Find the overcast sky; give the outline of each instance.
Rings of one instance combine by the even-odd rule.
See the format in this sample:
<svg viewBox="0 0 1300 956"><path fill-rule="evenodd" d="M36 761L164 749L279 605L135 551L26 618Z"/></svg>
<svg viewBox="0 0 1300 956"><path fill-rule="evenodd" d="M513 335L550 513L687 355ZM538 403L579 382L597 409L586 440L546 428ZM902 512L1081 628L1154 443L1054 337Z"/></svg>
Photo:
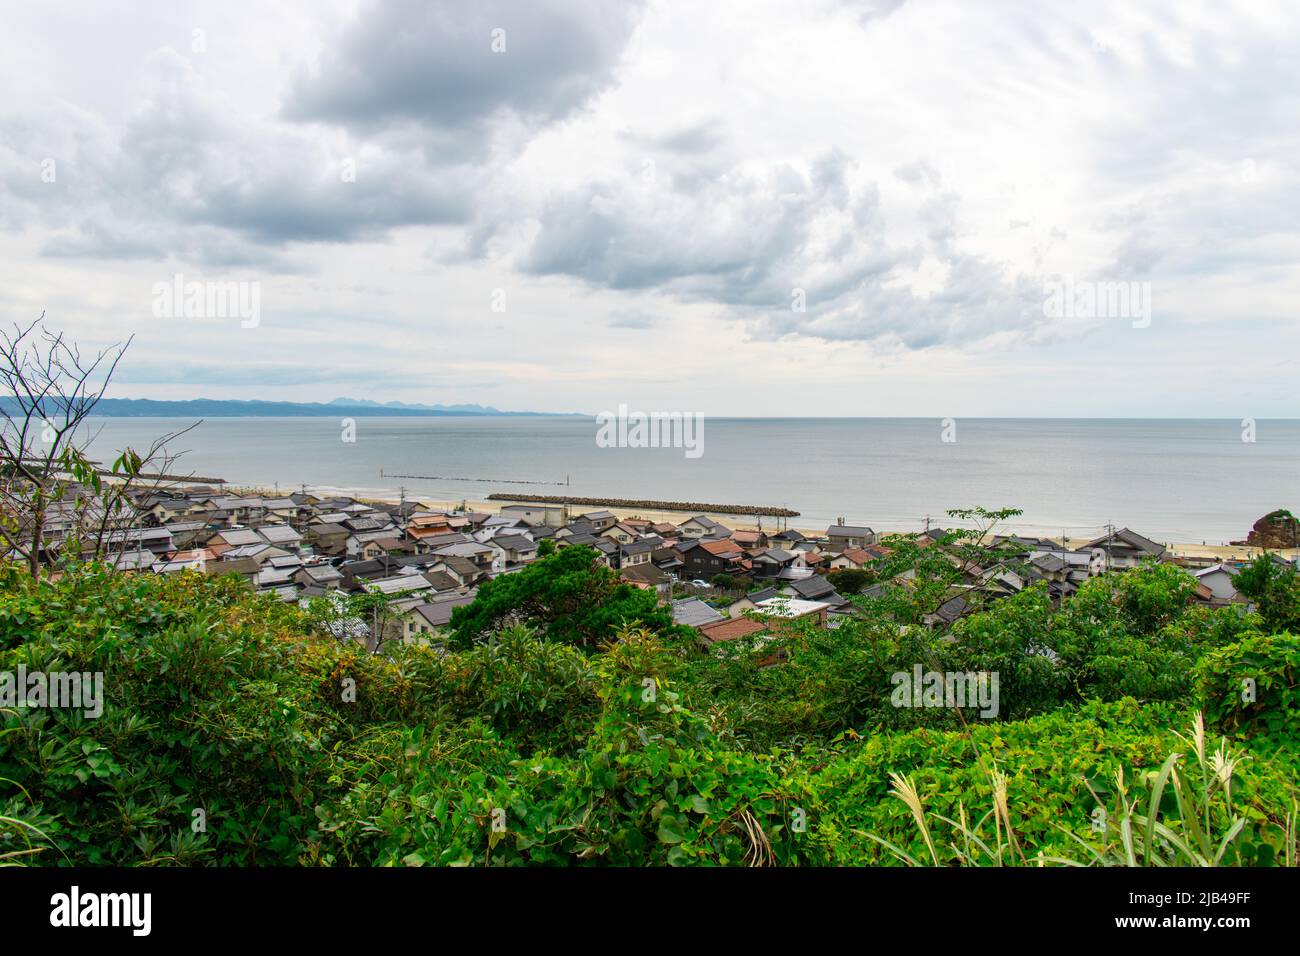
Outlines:
<svg viewBox="0 0 1300 956"><path fill-rule="evenodd" d="M40 315L92 346L136 335L111 395L329 400L339 396L550 411L679 410L718 415L983 415L1296 417L1300 378L1300 12L1294 3L1058 3L860 0L617 3L573 0L252 3L0 3L0 315L8 324ZM258 283L260 321L245 329L237 316L155 316L155 283L185 281ZM1049 315L1046 290L1064 280L1150 289L1150 316Z"/></svg>

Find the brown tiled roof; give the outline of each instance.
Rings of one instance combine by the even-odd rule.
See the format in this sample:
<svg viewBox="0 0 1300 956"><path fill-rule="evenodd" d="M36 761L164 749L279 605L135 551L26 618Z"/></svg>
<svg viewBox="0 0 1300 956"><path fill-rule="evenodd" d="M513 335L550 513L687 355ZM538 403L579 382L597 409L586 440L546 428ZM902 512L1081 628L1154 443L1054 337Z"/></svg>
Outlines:
<svg viewBox="0 0 1300 956"><path fill-rule="evenodd" d="M699 627L698 629L703 639L709 643L715 643L740 638L766 629L766 625L754 619L741 617L741 618L730 619Z"/></svg>
<svg viewBox="0 0 1300 956"><path fill-rule="evenodd" d="M717 556L732 554L738 554L742 551L733 541L727 540L702 540L698 544L711 554Z"/></svg>
<svg viewBox="0 0 1300 956"><path fill-rule="evenodd" d="M650 562L621 569L620 576L621 580L640 585L652 585L666 583L669 579L667 574Z"/></svg>

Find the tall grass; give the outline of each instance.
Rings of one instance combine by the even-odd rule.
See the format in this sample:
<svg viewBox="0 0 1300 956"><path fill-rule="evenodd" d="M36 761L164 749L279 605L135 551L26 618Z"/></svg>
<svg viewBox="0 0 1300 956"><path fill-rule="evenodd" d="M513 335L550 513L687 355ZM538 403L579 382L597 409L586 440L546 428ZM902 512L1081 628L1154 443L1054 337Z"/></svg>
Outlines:
<svg viewBox="0 0 1300 956"><path fill-rule="evenodd" d="M957 819L927 811L911 778L891 772L891 795L907 806L927 852L919 856L874 833L853 831L883 847L897 860L911 866L946 866L1062 865L1073 866L1182 866L1213 867L1242 864L1240 840L1247 831L1247 819L1233 804L1233 778L1244 757L1221 738L1214 751L1207 744L1203 716L1197 712L1188 736L1178 735L1187 749L1170 753L1156 772L1147 775L1150 787L1133 788L1121 767L1114 775L1115 791L1110 805L1085 781L1098 809L1093 812L1094 839L1090 842L1064 826L1054 825L1077 847L1073 856L1024 855L1012 823L1006 777L995 765L989 772L992 807L973 823L959 801ZM1294 806L1283 827L1284 864L1297 865L1297 811Z"/></svg>

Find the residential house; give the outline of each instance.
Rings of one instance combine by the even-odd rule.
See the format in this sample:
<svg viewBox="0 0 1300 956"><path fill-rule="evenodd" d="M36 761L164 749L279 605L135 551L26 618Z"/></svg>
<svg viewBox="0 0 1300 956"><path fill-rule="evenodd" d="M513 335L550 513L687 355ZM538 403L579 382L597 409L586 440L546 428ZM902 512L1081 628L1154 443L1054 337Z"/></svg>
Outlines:
<svg viewBox="0 0 1300 956"><path fill-rule="evenodd" d="M436 572L442 572L455 582L456 587L468 587L476 583L482 578L486 577L487 572L473 561L463 557L445 556L425 571L426 577Z"/></svg>
<svg viewBox="0 0 1300 956"><path fill-rule="evenodd" d="M393 529L389 528L376 529L350 534L345 541L344 553L347 557L359 559L365 557L364 550L367 544L378 541L388 541L394 539ZM381 553L386 554L388 549L382 546L370 549L372 558Z"/></svg>
<svg viewBox="0 0 1300 956"><path fill-rule="evenodd" d="M771 536L771 545L788 550L792 550L801 542L806 540L804 535L799 531L792 529L788 529L779 532Z"/></svg>
<svg viewBox="0 0 1300 956"><path fill-rule="evenodd" d="M799 580L791 581L783 586L788 595L805 600L820 601L835 593L835 588L826 577L819 575L815 575Z"/></svg>
<svg viewBox="0 0 1300 956"><path fill-rule="evenodd" d="M378 532L379 536L372 538L361 543L356 554L363 559L374 559L382 555L411 554L415 549L415 541L405 541L386 532Z"/></svg>
<svg viewBox="0 0 1300 956"><path fill-rule="evenodd" d="M1166 551L1165 547L1127 528L1123 528L1093 540L1084 547L1088 551L1099 551L1105 556L1107 568L1133 568L1142 561L1150 559L1161 560L1164 556Z"/></svg>
<svg viewBox="0 0 1300 956"><path fill-rule="evenodd" d="M753 574L757 578L777 578L787 571L806 568L804 552L788 551L778 548L769 548L753 556L752 561Z"/></svg>
<svg viewBox="0 0 1300 956"><path fill-rule="evenodd" d="M828 555L822 565L827 570L861 569L872 563L876 558L864 548L849 548L839 553Z"/></svg>
<svg viewBox="0 0 1300 956"><path fill-rule="evenodd" d="M788 620L811 620L822 626L827 625L829 606L826 602L805 600L778 595L756 603L755 612L760 615Z"/></svg>
<svg viewBox="0 0 1300 956"><path fill-rule="evenodd" d="M589 521L580 519L571 522L556 530L554 537L557 541L566 540L572 537L588 537L594 539L596 530L595 526Z"/></svg>
<svg viewBox="0 0 1300 956"><path fill-rule="evenodd" d="M738 618L743 616L745 612L755 610L760 602L779 595L776 587L768 587L750 592L727 607L727 616L731 618Z"/></svg>
<svg viewBox="0 0 1300 956"><path fill-rule="evenodd" d="M682 538L696 539L705 538L728 538L732 533L730 529L704 515L698 515L684 521L677 527Z"/></svg>
<svg viewBox="0 0 1300 956"><path fill-rule="evenodd" d="M343 556L347 553L348 541L352 536L348 529L339 523L318 523L311 525L308 529L306 539L318 554L335 557Z"/></svg>
<svg viewBox="0 0 1300 956"><path fill-rule="evenodd" d="M1194 573L1198 582L1209 590L1209 595L1203 601L1213 606L1225 606L1235 603L1245 603L1246 599L1237 590L1235 582L1239 569L1231 565L1220 563Z"/></svg>
<svg viewBox="0 0 1300 956"><path fill-rule="evenodd" d="M165 526L172 536L174 546L178 549L187 549L197 544L200 538L206 539L208 532L207 524L203 521L188 520L169 522Z"/></svg>
<svg viewBox="0 0 1300 956"><path fill-rule="evenodd" d="M761 621L750 618L741 617L734 619L726 619L703 625L698 628L702 641L708 645L713 645L759 634L767 630L768 625Z"/></svg>
<svg viewBox="0 0 1300 956"><path fill-rule="evenodd" d="M153 551L142 548L119 551L104 557L104 563L122 571L133 571L152 570L159 561L159 557Z"/></svg>
<svg viewBox="0 0 1300 956"><path fill-rule="evenodd" d="M714 576L723 573L736 575L749 573L752 565L749 556L730 540L687 539L677 545L684 566L682 572L687 578L711 581Z"/></svg>
<svg viewBox="0 0 1300 956"><path fill-rule="evenodd" d="M622 545L619 550L619 568L625 569L642 565L650 565L654 553L663 546L662 540L657 537L634 540L630 543Z"/></svg>
<svg viewBox="0 0 1300 956"><path fill-rule="evenodd" d="M147 550L159 558L177 549L170 530L164 526L159 528L132 528L107 531L103 539L103 548L106 553Z"/></svg>
<svg viewBox="0 0 1300 956"><path fill-rule="evenodd" d="M537 555L537 546L531 538L523 534L498 534L488 542L489 546L501 550L503 557L503 565L507 568L524 564L535 560Z"/></svg>
<svg viewBox="0 0 1300 956"><path fill-rule="evenodd" d="M945 627L950 626L971 610L971 606L965 598L959 595L949 599L939 606L935 612L922 617L922 622L931 627Z"/></svg>
<svg viewBox="0 0 1300 956"><path fill-rule="evenodd" d="M827 529L828 549L841 551L852 548L862 548L867 545L876 543L877 537L874 531L869 527L844 524L842 519L836 524Z"/></svg>
<svg viewBox="0 0 1300 956"><path fill-rule="evenodd" d="M714 623L724 620L723 616L714 609L697 598L687 598L671 602L671 612L675 623L697 628L703 625Z"/></svg>
<svg viewBox="0 0 1300 956"><path fill-rule="evenodd" d="M760 530L736 530L731 533L731 540L745 550L754 551L762 551L769 547L769 539L767 534Z"/></svg>
<svg viewBox="0 0 1300 956"><path fill-rule="evenodd" d="M322 563L306 565L293 573L293 581L301 587L315 587L327 589L337 589L344 578L343 574L332 565Z"/></svg>
<svg viewBox="0 0 1300 956"><path fill-rule="evenodd" d="M611 511L605 510L601 510L584 514L580 516L580 520L584 520L592 526L595 533L600 534L615 525L617 521L617 516Z"/></svg>
<svg viewBox="0 0 1300 956"><path fill-rule="evenodd" d="M267 543L288 550L296 550L302 545L303 535L290 526L283 524L270 524L257 528L257 534Z"/></svg>
<svg viewBox="0 0 1300 956"><path fill-rule="evenodd" d="M620 570L620 580L643 588L661 590L670 584L672 579L668 574L651 563L642 563L630 566L624 565Z"/></svg>
<svg viewBox="0 0 1300 956"><path fill-rule="evenodd" d="M431 585L434 592L440 593L454 591L458 590L461 586L457 580L445 572L441 571L426 571L423 576Z"/></svg>
<svg viewBox="0 0 1300 956"><path fill-rule="evenodd" d="M467 559L484 571L505 570L505 556L503 551L477 542L472 541L449 545L438 549L432 553L441 558L457 557Z"/></svg>
<svg viewBox="0 0 1300 956"><path fill-rule="evenodd" d="M237 547L265 544L265 540L254 530L245 528L235 528L219 531L213 535L205 542L205 546L218 556L231 549Z"/></svg>
<svg viewBox="0 0 1300 956"><path fill-rule="evenodd" d="M451 532L449 533L425 536L414 540L415 553L420 554L431 553L442 547L454 544L470 542L472 538L460 532Z"/></svg>
<svg viewBox="0 0 1300 956"><path fill-rule="evenodd" d="M658 568L676 579L680 579L684 566L684 562L681 557L681 553L676 546L668 547L661 546L651 553L651 563Z"/></svg>
<svg viewBox="0 0 1300 956"><path fill-rule="evenodd" d="M156 562L152 567L154 573L166 574L190 569L202 571L208 562L216 560L216 556L209 549L197 549L179 550L169 553L163 561Z"/></svg>
<svg viewBox="0 0 1300 956"><path fill-rule="evenodd" d="M207 562L198 569L207 575L216 576L231 574L238 574L252 581L260 571L260 566L257 561L250 558L240 558L227 561L223 560Z"/></svg>
<svg viewBox="0 0 1300 956"><path fill-rule="evenodd" d="M367 581L364 589L371 593L382 593L386 595L395 595L417 593L432 590L432 585L422 574L415 573L411 574L400 574L395 576Z"/></svg>
<svg viewBox="0 0 1300 956"><path fill-rule="evenodd" d="M427 644L445 632L449 625L454 609L472 604L476 596L476 591L464 594L441 595L410 607L402 614L403 640L407 643Z"/></svg>
<svg viewBox="0 0 1300 956"><path fill-rule="evenodd" d="M415 515L408 520L406 528L406 534L417 541L437 535L443 535L453 532L454 530L446 515L437 513Z"/></svg>
<svg viewBox="0 0 1300 956"><path fill-rule="evenodd" d="M289 552L265 543L260 542L255 544L245 545L227 549L219 554L218 558L221 563L225 563L246 560L251 561L260 569L262 565L273 558L287 556Z"/></svg>
<svg viewBox="0 0 1300 956"><path fill-rule="evenodd" d="M619 522L601 531L599 536L612 540L619 544L628 544L639 539L641 535L637 530L624 523Z"/></svg>
<svg viewBox="0 0 1300 956"><path fill-rule="evenodd" d="M501 514L521 519L531 526L545 526L553 528L558 528L564 525L566 519L565 508L561 505L549 505L541 504L535 505L526 504L522 505L507 505L501 509Z"/></svg>

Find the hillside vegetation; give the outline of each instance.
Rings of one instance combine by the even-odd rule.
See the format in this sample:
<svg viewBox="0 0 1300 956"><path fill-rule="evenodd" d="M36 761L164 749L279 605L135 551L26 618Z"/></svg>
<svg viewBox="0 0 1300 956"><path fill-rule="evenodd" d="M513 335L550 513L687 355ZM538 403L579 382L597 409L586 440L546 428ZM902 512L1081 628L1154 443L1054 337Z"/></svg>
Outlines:
<svg viewBox="0 0 1300 956"><path fill-rule="evenodd" d="M918 588L860 600L865 615L834 630L789 626L771 643L739 641L709 653L667 618L567 550L537 562L538 588L524 595L518 582L489 589L458 619L450 647L388 646L380 656L319 633L309 613L253 593L235 577L124 575L84 566L38 584L14 568L0 569L0 670L104 672L106 703L98 719L74 709L0 709L0 859L36 865L576 865L744 865L1293 863L1300 735L1300 639L1256 613L1190 606L1187 574L1166 565L1095 577L1058 610L1036 586L963 619L949 634L917 623ZM998 671L1001 701L997 719L980 718L978 707L897 707L890 676L920 664L937 671ZM639 620L604 613L608 601Z"/></svg>

